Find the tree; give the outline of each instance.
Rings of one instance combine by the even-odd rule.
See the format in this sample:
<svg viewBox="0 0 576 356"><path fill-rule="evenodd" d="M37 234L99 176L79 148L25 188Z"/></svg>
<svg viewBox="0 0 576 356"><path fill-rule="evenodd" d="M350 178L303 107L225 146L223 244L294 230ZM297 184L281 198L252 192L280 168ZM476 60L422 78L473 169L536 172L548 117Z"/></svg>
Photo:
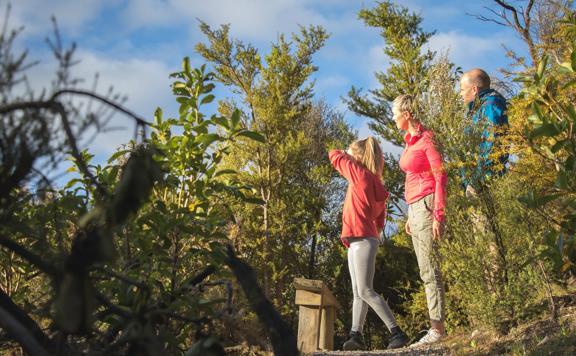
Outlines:
<svg viewBox="0 0 576 356"><path fill-rule="evenodd" d="M209 43L196 45L197 51L212 65L219 81L229 87L234 96L219 103L219 112L225 115L234 110L241 110L241 123L244 127L262 132L266 142L239 144L232 146L226 165L238 171L240 181L256 188L254 196L263 201L263 205L249 208L234 202L233 207L236 223L232 228L235 247L258 269L262 276L266 292L285 313L294 313L294 309L284 303L293 293L291 283L294 276L311 276L318 263L322 244L333 250L337 245L336 232L338 224L326 209L333 198L335 175L328 162L326 152L327 145L343 147L353 138L342 117L323 104L313 102L313 84L309 77L318 69L313 65L312 57L323 45L328 36L321 27L300 28L300 34L292 34L290 42L282 34L263 60L257 50L251 45L230 38L227 24L215 30L203 23L201 29Z"/></svg>
<svg viewBox="0 0 576 356"><path fill-rule="evenodd" d="M365 116L371 120L369 127L389 142L399 146L403 145L402 138L398 132L392 119L391 103L394 98L401 94L411 94L417 96L426 90L428 82L426 76L431 61L434 57L434 53L423 48L434 32L425 32L421 26L422 18L418 14L412 13L406 8L389 1L383 1L372 9L364 9L359 12L359 17L368 26L379 29L380 35L385 41L384 52L390 60L390 66L386 72L374 73L381 87L377 89L370 90L371 97L362 94L362 90L352 87L345 100L350 110L361 116Z"/></svg>
<svg viewBox="0 0 576 356"><path fill-rule="evenodd" d="M11 50L18 31L1 35L0 51L9 65L0 89L5 95L0 106L2 133L0 137L1 158L0 181L5 182L0 200L0 240L2 259L0 270L7 278L0 283L1 339L18 343L26 353L37 355L78 353L138 355L183 354L188 348L187 355L223 354L224 350L213 325L233 316L232 302L233 290L229 274L219 266L227 265L259 308L256 312L264 323L276 354L296 355L296 343L293 333L262 294L249 266L235 256L233 249L227 247L225 227L232 217L223 201L231 195L246 200L245 187L236 184L233 171L222 169L221 162L230 144L240 137L261 140L261 135L239 126L239 112L226 117L215 115L207 117L201 107L213 100L213 74L190 68L189 59L184 59L182 71L174 74L173 91L180 106L178 118L164 119L159 109L152 124L133 114L116 101L92 92L70 87L74 47L64 51L58 35L53 48L61 64L53 94L36 97L30 91L25 98L14 96L15 86L25 80L18 76L26 71L25 54L13 56ZM114 154L104 166L91 164L92 155L76 146L79 132L72 129L101 124L99 113L89 113L85 121L76 103L62 99L67 95L90 98L133 118L142 135ZM77 174L62 190L53 188L49 178L32 164L47 156L55 164L70 151ZM35 177L45 184L25 187ZM150 139L145 133L150 126L153 130Z"/></svg>

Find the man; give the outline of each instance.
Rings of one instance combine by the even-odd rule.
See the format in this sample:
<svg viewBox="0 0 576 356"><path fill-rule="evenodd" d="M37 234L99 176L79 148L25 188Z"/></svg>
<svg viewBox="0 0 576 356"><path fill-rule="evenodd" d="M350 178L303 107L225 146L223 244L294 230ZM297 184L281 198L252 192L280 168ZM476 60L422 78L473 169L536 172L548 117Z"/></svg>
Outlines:
<svg viewBox="0 0 576 356"><path fill-rule="evenodd" d="M508 126L508 119L506 113L506 99L495 90L490 88L490 78L484 70L477 68L464 73L460 82L460 94L464 102L468 107L468 114L472 122L467 131L476 149L476 159L475 166L467 170L462 171L462 177L466 190L466 195L474 205L471 209L471 216L474 228L480 239L483 235L490 239L488 245L490 252L490 270L484 272L488 289L493 292L500 290L502 283L507 281L507 274L505 250L496 221L496 213L492 197L488 189L491 180L504 174L508 160L508 154L502 151L500 138Z"/></svg>
<svg viewBox="0 0 576 356"><path fill-rule="evenodd" d="M508 119L506 113L506 99L495 90L490 88L490 78L484 70L477 68L464 73L460 82L460 94L468 108L468 113L471 117L473 126L469 131L480 136L475 139L479 142L477 148L477 160L475 169L463 176L466 185L467 195L473 194L484 185L489 178L502 175L505 170L505 165L508 160L508 153L501 152L495 160L495 148L500 148L496 145L498 139L508 127Z"/></svg>

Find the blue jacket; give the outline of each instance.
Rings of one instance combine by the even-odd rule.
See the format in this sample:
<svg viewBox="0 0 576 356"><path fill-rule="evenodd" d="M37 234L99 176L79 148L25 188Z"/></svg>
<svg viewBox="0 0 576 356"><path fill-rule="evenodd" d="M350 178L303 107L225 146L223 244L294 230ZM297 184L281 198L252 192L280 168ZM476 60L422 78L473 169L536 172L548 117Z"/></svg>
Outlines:
<svg viewBox="0 0 576 356"><path fill-rule="evenodd" d="M501 177L505 172L505 167L509 157L508 153L501 154L498 158L499 167L495 167L494 157L491 157L494 146L498 144L498 139L508 127L508 120L506 112L506 99L494 89L485 89L479 93L478 98L469 104L468 109L468 114L472 120L472 125L479 126L475 129L470 128L468 131L481 132L481 139L475 153L478 155L477 164L473 172L469 172L467 175L463 174L463 181L465 185L471 184L473 187L477 187L478 183L484 182L488 178L495 174Z"/></svg>

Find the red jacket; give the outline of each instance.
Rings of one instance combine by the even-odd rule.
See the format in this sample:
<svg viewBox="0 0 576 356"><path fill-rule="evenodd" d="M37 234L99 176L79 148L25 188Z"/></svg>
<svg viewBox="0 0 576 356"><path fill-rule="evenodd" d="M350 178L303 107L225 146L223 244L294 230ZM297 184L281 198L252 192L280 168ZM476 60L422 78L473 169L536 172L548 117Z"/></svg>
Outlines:
<svg viewBox="0 0 576 356"><path fill-rule="evenodd" d="M406 147L401 156L399 163L400 168L406 173L405 186L405 199L408 204L411 204L430 194L434 193L434 208L433 213L436 220L444 222L445 214L447 175L443 167L443 163L442 158L435 146L433 139L433 133L420 126L418 134L411 136L408 132L405 137Z"/></svg>
<svg viewBox="0 0 576 356"><path fill-rule="evenodd" d="M371 237L378 238L385 224L386 214L386 202L389 194L386 190L380 178L375 175L345 152L338 150L333 150L329 152L329 158L334 168L349 182L344 204L342 218L342 228L341 239L345 246L349 248L349 243L348 238L367 237Z"/></svg>

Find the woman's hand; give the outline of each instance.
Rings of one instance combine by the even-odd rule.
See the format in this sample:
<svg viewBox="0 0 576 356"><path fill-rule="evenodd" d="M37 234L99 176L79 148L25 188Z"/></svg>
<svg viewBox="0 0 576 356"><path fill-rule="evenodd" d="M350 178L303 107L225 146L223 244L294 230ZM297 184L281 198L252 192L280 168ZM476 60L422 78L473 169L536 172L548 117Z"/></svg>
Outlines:
<svg viewBox="0 0 576 356"><path fill-rule="evenodd" d="M405 230L408 235L411 235L412 234L409 222L409 220L407 220L405 224Z"/></svg>
<svg viewBox="0 0 576 356"><path fill-rule="evenodd" d="M444 223L434 219L432 227L433 233L433 239L438 241L440 240L444 230Z"/></svg>

